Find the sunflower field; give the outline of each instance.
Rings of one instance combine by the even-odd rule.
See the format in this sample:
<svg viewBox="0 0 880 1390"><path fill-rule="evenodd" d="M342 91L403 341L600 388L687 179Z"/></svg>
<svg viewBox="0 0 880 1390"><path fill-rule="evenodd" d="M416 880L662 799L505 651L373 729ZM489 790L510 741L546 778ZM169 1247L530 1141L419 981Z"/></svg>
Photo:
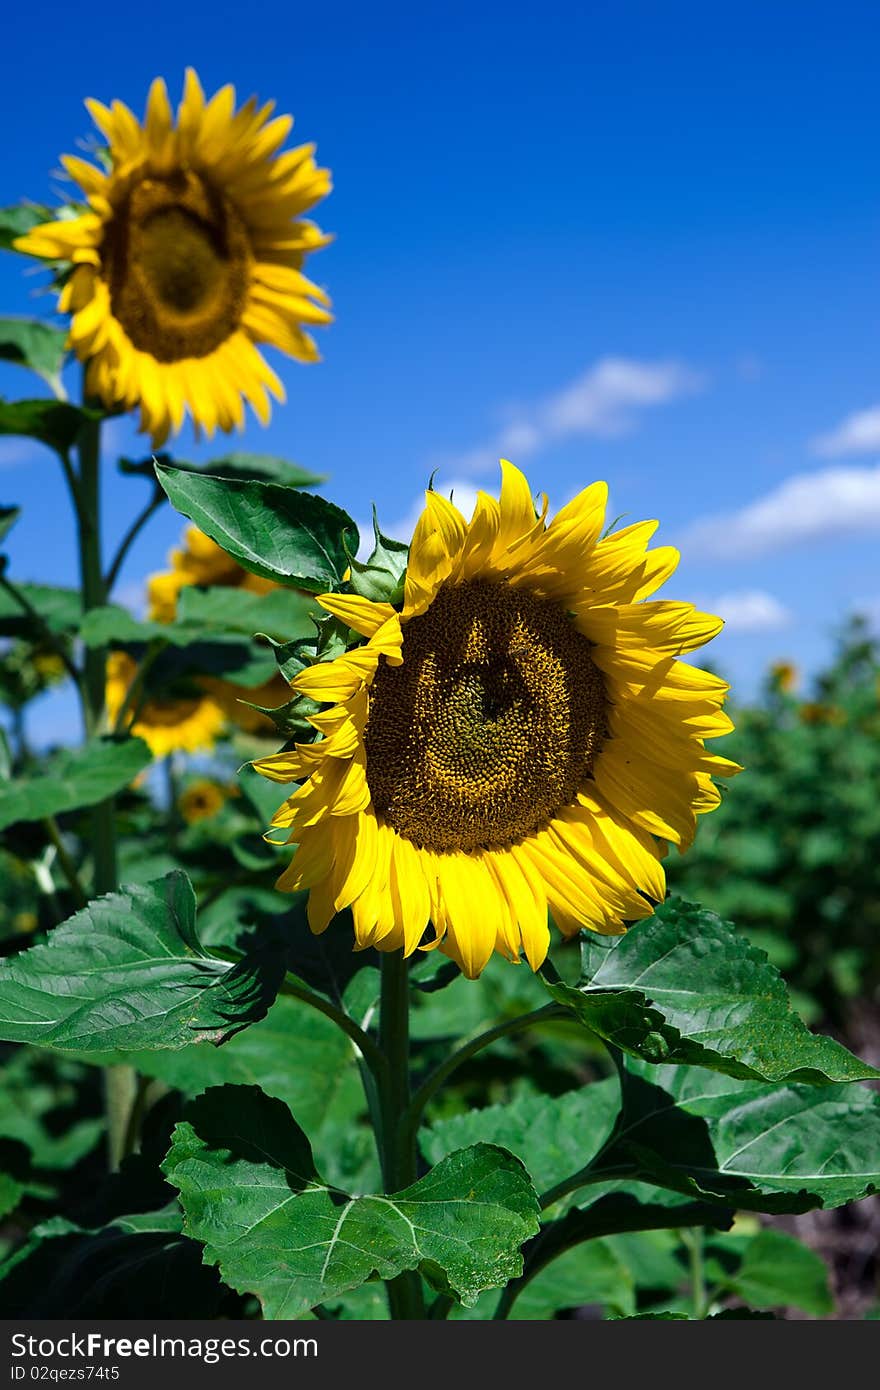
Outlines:
<svg viewBox="0 0 880 1390"><path fill-rule="evenodd" d="M329 482L280 457L231 449L223 436L268 420L286 394L265 350L312 365L333 310L315 275L328 237L312 218L331 186L312 145L290 145L292 119L224 87L209 97L190 68L176 109L157 78L140 119L121 101L87 103L96 131L87 156L64 156L70 198L60 206L22 203L0 209L0 245L52 293L44 318L0 318L0 357L31 385L0 405L0 434L35 440L55 457L46 506L70 506L80 579L64 589L0 560L0 1298L6 1317L340 1320L718 1319L876 1317L880 1104L880 653L866 625L854 619L828 668L803 688L791 664L773 666L758 699L746 705L702 653L722 619L660 593L680 559L652 521L614 520L605 483L590 480L559 510L511 460L469 511L429 483L408 543L375 530L369 547ZM174 509L180 541L134 603L119 597L120 573L144 527ZM31 703L62 689L77 702L82 738L32 740ZM131 498L126 526L107 526L106 479L121 472ZM140 457L113 458L112 423L134 416L143 439ZM216 442L209 462L186 463L178 442L190 429ZM0 511L0 540L20 517L11 497Z"/></svg>

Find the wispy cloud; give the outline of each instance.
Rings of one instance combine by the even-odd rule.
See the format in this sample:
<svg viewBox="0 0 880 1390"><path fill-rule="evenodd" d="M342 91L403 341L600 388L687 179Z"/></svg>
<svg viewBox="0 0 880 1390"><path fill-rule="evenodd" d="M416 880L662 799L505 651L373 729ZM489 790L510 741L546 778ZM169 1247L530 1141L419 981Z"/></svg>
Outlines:
<svg viewBox="0 0 880 1390"><path fill-rule="evenodd" d="M880 451L880 405L848 415L834 430L827 434L816 437L811 442L811 448L814 453L822 457L835 457L856 453Z"/></svg>
<svg viewBox="0 0 880 1390"><path fill-rule="evenodd" d="M533 404L513 407L511 422L479 446L441 462L446 471L466 475L483 472L497 465L499 457L508 457L518 463L549 445L576 436L616 437L635 429L640 411L698 392L705 385L703 376L687 365L674 360L647 361L607 356L596 362L565 388Z"/></svg>
<svg viewBox="0 0 880 1390"><path fill-rule="evenodd" d="M759 589L726 593L710 601L706 606L709 611L716 613L723 618L727 632L750 633L776 631L788 625L792 619L790 611L770 593Z"/></svg>
<svg viewBox="0 0 880 1390"><path fill-rule="evenodd" d="M767 494L739 510L699 520L689 527L682 538L682 547L687 555L709 554L727 558L754 556L797 543L846 535L868 534L880 531L880 468L874 467L833 467L791 477Z"/></svg>

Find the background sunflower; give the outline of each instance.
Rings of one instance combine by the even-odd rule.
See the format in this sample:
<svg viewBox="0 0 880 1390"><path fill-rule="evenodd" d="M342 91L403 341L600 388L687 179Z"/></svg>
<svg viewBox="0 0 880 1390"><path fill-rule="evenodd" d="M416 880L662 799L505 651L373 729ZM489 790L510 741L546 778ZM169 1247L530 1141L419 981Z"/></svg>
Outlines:
<svg viewBox="0 0 880 1390"><path fill-rule="evenodd" d="M207 102L195 72L189 68L175 123L163 79L152 82L143 125L118 99L108 107L93 99L86 104L107 143L106 167L98 168L77 156L65 156L63 165L85 195L89 210L42 224L14 243L19 251L73 267L59 297L59 309L72 315L69 341L80 360L87 362L86 391L109 407L140 408L141 426L157 445L182 426L186 410L206 433L243 427L245 400L264 424L270 417L269 395L283 401L284 388L255 345L267 343L302 361L316 361L319 353L306 326L331 322L326 294L301 273L305 257L329 240L304 214L331 190L328 171L317 168L310 144L279 154L293 124L291 116L272 117L274 102L259 107L253 97L236 111L234 87L226 86Z"/></svg>

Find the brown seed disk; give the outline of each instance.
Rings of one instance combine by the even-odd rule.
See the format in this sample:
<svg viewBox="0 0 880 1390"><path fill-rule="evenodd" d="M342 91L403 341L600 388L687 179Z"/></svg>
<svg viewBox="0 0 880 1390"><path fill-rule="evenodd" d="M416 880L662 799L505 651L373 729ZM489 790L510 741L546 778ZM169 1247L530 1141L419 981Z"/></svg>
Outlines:
<svg viewBox="0 0 880 1390"><path fill-rule="evenodd" d="M193 171L180 171L163 178L148 178L134 185L108 226L104 249L113 312L135 346L163 363L208 355L237 329L247 299L251 257L247 230L234 208Z"/></svg>
<svg viewBox="0 0 880 1390"><path fill-rule="evenodd" d="M375 809L396 831L420 847L443 852L505 847L537 831L557 810L571 803L592 769L593 760L606 734L606 695L602 676L591 657L591 645L560 606L505 583L477 580L441 586L426 613L403 625L403 665L394 668L382 660L372 686L366 731L367 779Z"/></svg>

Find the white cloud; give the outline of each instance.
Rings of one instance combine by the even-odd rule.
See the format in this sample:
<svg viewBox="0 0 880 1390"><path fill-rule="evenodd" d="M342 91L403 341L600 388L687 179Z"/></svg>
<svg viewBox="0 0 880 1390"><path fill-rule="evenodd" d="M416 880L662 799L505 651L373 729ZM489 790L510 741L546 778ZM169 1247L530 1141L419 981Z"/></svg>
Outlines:
<svg viewBox="0 0 880 1390"><path fill-rule="evenodd" d="M531 406L515 407L511 422L487 442L444 462L446 468L458 474L478 473L496 466L499 458L508 456L515 462L520 462L549 444L578 435L613 437L629 432L636 427L638 412L694 393L703 387L703 378L691 368L674 360L644 362L625 358L607 357L599 360L568 386Z"/></svg>
<svg viewBox="0 0 880 1390"><path fill-rule="evenodd" d="M812 451L819 456L832 457L854 453L880 451L880 405L852 414L845 418L837 428L828 434L816 437L811 443Z"/></svg>
<svg viewBox="0 0 880 1390"><path fill-rule="evenodd" d="M761 498L739 510L697 521L685 532L681 546L688 555L704 553L726 558L758 555L787 545L851 534L869 534L880 530L880 468L874 467L833 467L817 472L795 475Z"/></svg>
<svg viewBox="0 0 880 1390"><path fill-rule="evenodd" d="M775 631L787 626L791 620L791 613L772 595L762 590L748 590L724 594L708 603L706 609L724 618L727 632L749 633Z"/></svg>

